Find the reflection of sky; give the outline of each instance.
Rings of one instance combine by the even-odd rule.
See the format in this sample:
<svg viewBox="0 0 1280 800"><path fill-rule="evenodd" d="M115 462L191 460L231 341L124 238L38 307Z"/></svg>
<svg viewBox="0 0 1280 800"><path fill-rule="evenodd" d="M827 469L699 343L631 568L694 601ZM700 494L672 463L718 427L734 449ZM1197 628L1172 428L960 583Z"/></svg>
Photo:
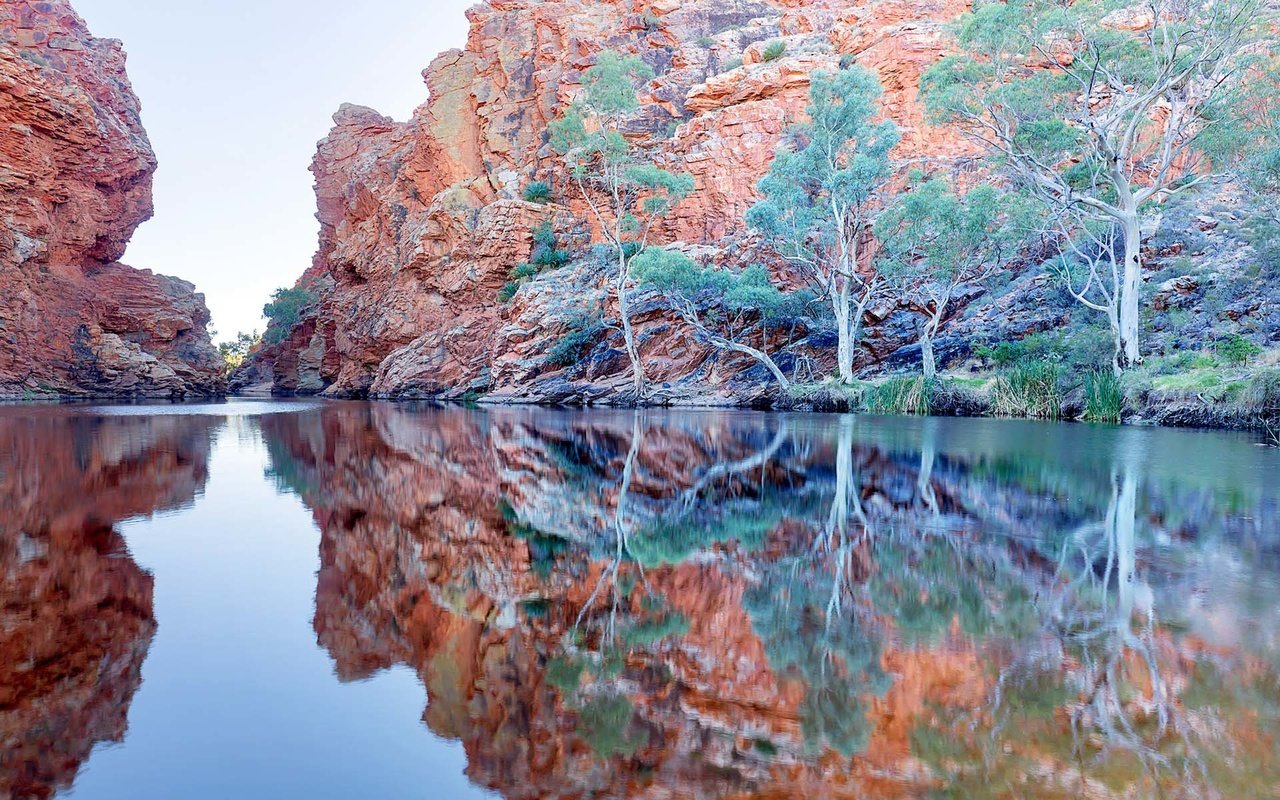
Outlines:
<svg viewBox="0 0 1280 800"><path fill-rule="evenodd" d="M365 105L401 120L428 96L420 74L438 52L463 45L467 27L464 12L474 0L213 0L74 0L95 36L122 39L128 56L129 75L143 106L143 120L161 165L155 179L155 218L140 227L127 252L125 263L190 280L206 295L221 339L262 326L260 310L272 289L291 284L310 265L317 238L316 205L308 169L317 141L328 133L332 115L344 101Z"/></svg>
<svg viewBox="0 0 1280 800"><path fill-rule="evenodd" d="M312 627L320 539L310 514L296 496L279 496L263 476L267 450L245 421L232 418L216 439L205 496L192 509L120 526L136 561L155 575L155 611L159 628L143 667L143 684L131 703L125 744L100 746L82 768L71 797L84 799L211 798L462 798L487 796L464 778L465 756L460 744L436 739L421 720L427 693L414 672L401 666L359 683L341 684Z"/></svg>

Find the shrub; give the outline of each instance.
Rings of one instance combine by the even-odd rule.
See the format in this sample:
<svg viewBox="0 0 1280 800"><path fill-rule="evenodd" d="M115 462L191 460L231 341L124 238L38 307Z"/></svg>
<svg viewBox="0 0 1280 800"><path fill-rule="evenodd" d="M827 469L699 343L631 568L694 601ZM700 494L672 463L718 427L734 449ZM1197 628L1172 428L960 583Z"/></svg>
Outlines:
<svg viewBox="0 0 1280 800"><path fill-rule="evenodd" d="M570 366L581 360L594 345L604 331L604 323L597 318L590 318L583 316L571 322L570 328L548 352L545 363L549 366L562 368Z"/></svg>
<svg viewBox="0 0 1280 800"><path fill-rule="evenodd" d="M1239 366L1245 364L1262 352L1262 348L1253 343L1239 334L1232 334L1218 342L1215 346L1215 350L1220 357L1230 364Z"/></svg>
<svg viewBox="0 0 1280 800"><path fill-rule="evenodd" d="M263 337L268 343L277 344L285 339L290 331L300 322L302 312L313 300L311 293L306 289L299 287L278 289L271 295L271 301L264 305L263 314L270 322L267 332Z"/></svg>
<svg viewBox="0 0 1280 800"><path fill-rule="evenodd" d="M997 377L993 390L993 413L1000 416L1019 417L1042 419L1058 419L1061 413L1062 396L1059 388L1060 370L1057 364L1041 360L1016 365L1004 371Z"/></svg>
<svg viewBox="0 0 1280 800"><path fill-rule="evenodd" d="M926 415L930 413L932 392L934 388L934 381L928 381L922 376L905 376L887 380L880 384L870 387L863 393L862 402L864 411L873 414Z"/></svg>
<svg viewBox="0 0 1280 800"><path fill-rule="evenodd" d="M523 189L523 198L525 201L544 205L550 202L553 196L553 192L551 184L546 181L539 180L530 183Z"/></svg>
<svg viewBox="0 0 1280 800"><path fill-rule="evenodd" d="M498 292L497 298L499 302L504 304L510 302L518 292L519 288L523 285L523 281L519 280L512 280L505 284Z"/></svg>
<svg viewBox="0 0 1280 800"><path fill-rule="evenodd" d="M1089 421L1117 423L1121 422L1125 398L1122 387L1114 372L1109 370L1093 370L1085 373L1084 388L1084 419Z"/></svg>
<svg viewBox="0 0 1280 800"><path fill-rule="evenodd" d="M764 48L762 55L763 61L768 62L775 61L787 53L787 46L785 42L778 40L772 42Z"/></svg>

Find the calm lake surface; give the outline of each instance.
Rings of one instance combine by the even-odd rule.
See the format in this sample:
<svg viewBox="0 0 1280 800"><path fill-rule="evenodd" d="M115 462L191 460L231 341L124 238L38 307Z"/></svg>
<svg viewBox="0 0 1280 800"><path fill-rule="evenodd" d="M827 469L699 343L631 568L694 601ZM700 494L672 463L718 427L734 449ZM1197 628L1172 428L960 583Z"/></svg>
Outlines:
<svg viewBox="0 0 1280 800"><path fill-rule="evenodd" d="M211 406L0 407L0 798L1211 798L1280 798L1280 452L1233 434L996 421L708 413L429 409L386 404L241 401Z"/></svg>

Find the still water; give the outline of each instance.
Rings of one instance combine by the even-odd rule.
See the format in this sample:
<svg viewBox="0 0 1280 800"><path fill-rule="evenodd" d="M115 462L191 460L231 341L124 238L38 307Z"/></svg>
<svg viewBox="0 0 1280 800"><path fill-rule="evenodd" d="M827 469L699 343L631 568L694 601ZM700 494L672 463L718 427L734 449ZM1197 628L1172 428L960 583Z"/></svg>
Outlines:
<svg viewBox="0 0 1280 800"><path fill-rule="evenodd" d="M1280 452L1232 434L995 421L702 413L443 410L379 404L240 402L213 406L0 408L0 798L1086 798L1280 798Z"/></svg>

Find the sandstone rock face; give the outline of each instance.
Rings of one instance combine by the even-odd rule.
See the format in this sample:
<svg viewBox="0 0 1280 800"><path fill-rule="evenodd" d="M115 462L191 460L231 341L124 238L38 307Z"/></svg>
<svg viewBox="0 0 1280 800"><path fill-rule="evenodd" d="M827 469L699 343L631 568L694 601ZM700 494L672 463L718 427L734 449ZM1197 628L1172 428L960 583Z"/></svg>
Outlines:
<svg viewBox="0 0 1280 800"><path fill-rule="evenodd" d="M588 211L546 140L546 127L580 92L583 73L604 48L633 52L652 66L657 76L642 92L643 110L627 134L662 166L692 174L697 189L664 223L659 240L711 245L714 260L746 264L757 255L742 221L787 125L803 116L811 72L855 62L876 71L885 87L884 112L903 128L903 155L952 158L969 152L956 134L927 126L917 97L920 75L945 52L944 24L968 7L957 0L907 3L903 0L689 0L491 0L468 11L471 27L465 49L440 55L425 73L431 99L403 124L366 109L344 105L313 161L321 229L318 255L298 284L311 290L314 301L301 323L255 355L233 382L241 388L258 383L282 391L346 395L459 397L472 392L519 400L606 400L628 380L620 336L603 327L581 358L568 365L548 362L547 356L564 337L582 329L584 319L615 317L603 267L589 253ZM741 401L760 385L751 360L715 354L696 342L653 298L637 297L636 324L650 376L685 402ZM514 266L528 258L534 227L547 222L577 258L570 266L539 275L504 306L496 296ZM533 179L552 183L555 203L537 206L518 199ZM764 50L772 41L786 44L782 58L765 59Z"/></svg>
<svg viewBox="0 0 1280 800"><path fill-rule="evenodd" d="M118 264L135 229L152 215L151 186L156 160L140 120L139 104L126 78L124 53L119 42L94 38L65 0L7 0L0 8L0 397L50 394L172 397L220 393L223 370L206 328L210 318L202 296L187 282Z"/></svg>

